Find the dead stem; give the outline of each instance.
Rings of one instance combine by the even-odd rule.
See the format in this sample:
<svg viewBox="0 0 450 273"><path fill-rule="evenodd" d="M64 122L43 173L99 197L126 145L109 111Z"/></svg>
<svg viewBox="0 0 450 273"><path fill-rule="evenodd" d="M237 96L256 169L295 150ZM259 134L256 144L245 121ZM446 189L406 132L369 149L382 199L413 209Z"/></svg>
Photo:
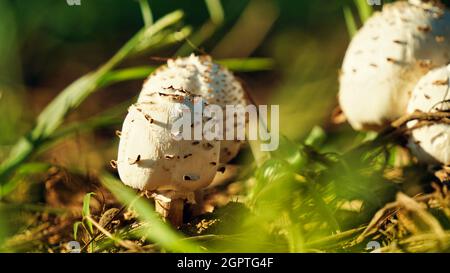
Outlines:
<svg viewBox="0 0 450 273"><path fill-rule="evenodd" d="M92 218L92 217L88 215L86 218L89 221L102 233L109 238L121 246L129 250L134 251L139 251L142 249L137 245L128 240L123 240L119 238L116 237L108 231L93 219Z"/></svg>

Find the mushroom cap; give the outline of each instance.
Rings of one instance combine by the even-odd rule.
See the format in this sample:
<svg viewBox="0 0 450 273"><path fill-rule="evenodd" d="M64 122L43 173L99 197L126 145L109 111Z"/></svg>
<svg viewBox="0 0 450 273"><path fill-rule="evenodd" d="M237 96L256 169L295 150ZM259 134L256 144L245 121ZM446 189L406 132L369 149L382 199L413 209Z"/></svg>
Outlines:
<svg viewBox="0 0 450 273"><path fill-rule="evenodd" d="M449 83L450 73L450 66L445 66L433 70L420 79L414 90L407 109L408 113L412 113L416 111L428 112L447 111L450 109L450 103L446 100L450 100L450 87ZM437 163L450 164L450 125L437 122L433 124L412 129L411 135L409 139L408 144L412 152L421 162L428 163ZM418 124L418 120L408 122L407 126L410 128Z"/></svg>
<svg viewBox="0 0 450 273"><path fill-rule="evenodd" d="M210 56L197 56L192 54L188 57L178 58L169 60L166 65L162 66L149 76L146 81L138 98L138 102L154 102L159 99L156 95L158 92L173 93L181 91L185 91L192 95L201 96L209 104L220 105L224 110L226 105L246 105L247 103L245 92L241 84L229 70L213 62ZM242 142L230 140L223 140L221 144L220 162L225 163L229 161L236 156L240 149ZM224 114L224 125L228 117Z"/></svg>
<svg viewBox="0 0 450 273"><path fill-rule="evenodd" d="M192 106L185 102L174 101L169 97L155 103L142 102L132 105L124 121L119 146L117 168L121 179L127 186L143 190L161 191L170 190L185 192L191 192L205 187L211 183L217 171L220 149L220 141L192 140L177 140L172 131L172 124L183 116L183 105L188 106L192 111Z"/></svg>
<svg viewBox="0 0 450 273"><path fill-rule="evenodd" d="M353 38L346 53L341 70L339 100L342 109L352 127L357 130L380 129L387 123L396 119L405 113L408 101L412 90L420 78L433 68L442 66L448 63L450 59L450 13L440 5L411 0L410 2L403 1L384 5L382 12L376 12L364 25Z"/></svg>

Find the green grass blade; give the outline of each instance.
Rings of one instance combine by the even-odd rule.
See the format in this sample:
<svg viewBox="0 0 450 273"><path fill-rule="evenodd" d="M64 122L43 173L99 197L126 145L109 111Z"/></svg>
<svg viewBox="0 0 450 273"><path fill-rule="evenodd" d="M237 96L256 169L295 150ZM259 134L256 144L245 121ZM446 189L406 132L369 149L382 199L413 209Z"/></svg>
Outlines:
<svg viewBox="0 0 450 273"><path fill-rule="evenodd" d="M78 230L80 225L81 224L83 223L80 221L78 221L74 223L73 226L73 236L74 240L78 240L77 239Z"/></svg>
<svg viewBox="0 0 450 273"><path fill-rule="evenodd" d="M233 58L214 60L218 63L226 67L232 71L237 72L249 72L266 71L274 69L275 63L273 59L267 58L256 58ZM101 86L103 87L120 82L132 80L137 80L144 79L150 75L157 67L151 66L136 66L138 67L128 68L122 69L109 72L103 79Z"/></svg>
<svg viewBox="0 0 450 273"><path fill-rule="evenodd" d="M216 60L218 63L226 67L232 71L237 72L247 72L266 71L271 70L275 68L275 63L273 59L267 58L230 58L226 59Z"/></svg>
<svg viewBox="0 0 450 273"><path fill-rule="evenodd" d="M0 199L12 192L16 187L17 185L23 181L27 176L46 172L50 167L52 165L45 163L36 162L32 162L30 163L22 164L17 170L15 175L10 179L9 183L8 183L4 185L0 185Z"/></svg>
<svg viewBox="0 0 450 273"><path fill-rule="evenodd" d="M186 39L186 41L180 48L175 55L180 56L186 56L196 50L200 50L198 47L202 44L213 35L216 31L224 22L224 12L220 0L205 0L206 6L207 6L210 17L189 39Z"/></svg>
<svg viewBox="0 0 450 273"><path fill-rule="evenodd" d="M140 67L127 68L119 70L109 72L104 78L102 84L102 86L106 86L120 82L124 81L133 80L138 80L143 79L149 76L156 68L157 67L151 66L138 66Z"/></svg>
<svg viewBox="0 0 450 273"><path fill-rule="evenodd" d="M212 22L217 25L221 25L223 23L224 19L224 13L222 5L220 1L221 0L205 0L210 16Z"/></svg>
<svg viewBox="0 0 450 273"><path fill-rule="evenodd" d="M90 204L91 196L96 194L92 192L91 192L89 193L88 193L84 196L83 201L82 214L83 218L84 218L91 215L90 212ZM92 235L94 232L92 223L88 220L86 222L90 232Z"/></svg>
<svg viewBox="0 0 450 273"><path fill-rule="evenodd" d="M371 16L373 12L373 8L367 2L367 0L354 0L362 23L363 23Z"/></svg>
<svg viewBox="0 0 450 273"><path fill-rule="evenodd" d="M353 15L350 8L347 6L346 5L343 9L344 17L346 23L347 29L348 32L350 37L352 37L356 34L357 30L357 28L354 16Z"/></svg>
<svg viewBox="0 0 450 273"><path fill-rule="evenodd" d="M153 23L153 17L149 4L147 0L139 0L139 3L145 26L148 27L152 25Z"/></svg>

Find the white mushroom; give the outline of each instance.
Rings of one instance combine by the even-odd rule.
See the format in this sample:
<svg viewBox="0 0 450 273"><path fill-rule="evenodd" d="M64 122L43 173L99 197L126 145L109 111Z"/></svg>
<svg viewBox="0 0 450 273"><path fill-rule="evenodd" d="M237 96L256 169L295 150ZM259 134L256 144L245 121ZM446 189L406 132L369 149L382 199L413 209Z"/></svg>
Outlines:
<svg viewBox="0 0 450 273"><path fill-rule="evenodd" d="M430 125L422 126L418 126L418 121L414 121L408 122L407 126L412 129L408 145L413 153L421 162L428 163L441 163L446 165L450 164L450 125L437 121ZM413 92L412 97L408 105L408 113L412 113L416 111L427 112L447 111L450 110L450 86L449 82L450 74L450 66L445 66L431 71L419 81Z"/></svg>
<svg viewBox="0 0 450 273"><path fill-rule="evenodd" d="M119 144L118 159L115 163L120 177L123 183L135 189L150 191L154 193L155 205L157 211L174 225L179 227L182 223L184 199L195 204L195 192L204 188L212 182L219 167L220 140L195 140L179 139L181 132L174 131L173 124L183 118L183 110L190 109L190 115L194 115L193 102L193 97L183 94L176 94L170 95L161 93L157 102L143 102L132 105L124 121ZM190 120L195 121L191 116Z"/></svg>
<svg viewBox="0 0 450 273"><path fill-rule="evenodd" d="M172 93L182 91L186 91L193 95L197 95L203 97L208 104L213 104L220 105L224 110L226 105L246 105L245 93L241 84L229 70L213 62L209 56L198 56L192 55L188 57L169 60L166 65L161 67L148 77L139 96L138 102L146 102L155 101L155 97L159 92ZM223 140L221 143L220 162L226 163L236 156L240 149L242 142L235 140ZM231 118L235 118L224 116L224 119Z"/></svg>
<svg viewBox="0 0 450 273"><path fill-rule="evenodd" d="M448 63L450 59L450 13L442 6L433 1L409 0L384 5L382 12L376 12L362 27L352 40L345 56L341 70L339 100L342 109L352 127L357 130L380 129L387 123L396 119L405 113L408 101L412 90L420 78L433 68L442 66Z"/></svg>
<svg viewBox="0 0 450 273"><path fill-rule="evenodd" d="M184 192L191 192L208 186L212 181L216 173L219 163L220 141L192 140L177 140L172 131L172 124L183 116L182 104L188 107L189 103L174 101L170 98L165 98L157 103L138 103L131 106L123 124L120 139L117 166L120 177L124 184L140 190L161 191L170 190ZM181 98L188 100L186 96Z"/></svg>

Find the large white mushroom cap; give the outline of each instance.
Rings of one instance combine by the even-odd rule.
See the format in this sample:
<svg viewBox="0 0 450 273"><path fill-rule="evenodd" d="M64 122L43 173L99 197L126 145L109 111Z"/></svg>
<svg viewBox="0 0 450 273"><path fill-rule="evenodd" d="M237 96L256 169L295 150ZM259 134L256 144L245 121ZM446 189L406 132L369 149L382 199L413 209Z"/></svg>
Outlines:
<svg viewBox="0 0 450 273"><path fill-rule="evenodd" d="M442 66L450 62L450 14L444 7L432 1L409 0L384 5L382 12L376 12L362 27L352 40L345 56L341 70L339 100L342 109L352 127L357 130L374 129L379 129L388 122L392 121L404 114L413 88L420 78L433 68Z"/></svg>
<svg viewBox="0 0 450 273"><path fill-rule="evenodd" d="M159 92L169 93L173 93L180 89L188 92L193 95L201 96L209 104L220 105L224 110L226 105L247 105L244 89L241 84L229 70L213 62L209 56L200 56L192 55L188 57L172 59L167 62L167 65L162 66L148 77L138 98L138 102L155 102L158 98L154 96ZM229 161L237 155L242 144L241 142L234 140L223 140L221 143L220 162L225 163ZM233 118L224 115L224 119Z"/></svg>
<svg viewBox="0 0 450 273"><path fill-rule="evenodd" d="M450 164L450 125L437 122L431 125L427 125L422 127L417 126L418 121L412 121L407 124L409 128L416 126L416 128L412 130L408 145L413 153L421 161L425 163L435 163L439 162L445 164ZM427 112L447 111L450 110L450 87L449 83L450 73L450 66L445 66L431 71L419 81L413 92L412 97L408 105L408 113L412 113L416 111Z"/></svg>
<svg viewBox="0 0 450 273"><path fill-rule="evenodd" d="M189 102L190 98L179 95L173 96L161 95L162 99L155 103L145 102L137 103L131 106L123 124L118 153L117 167L120 177L124 184L141 190L191 192L205 187L211 183L217 171L219 164L220 141L177 140L172 128L173 123L182 117L184 106L188 106L192 111L192 106Z"/></svg>

